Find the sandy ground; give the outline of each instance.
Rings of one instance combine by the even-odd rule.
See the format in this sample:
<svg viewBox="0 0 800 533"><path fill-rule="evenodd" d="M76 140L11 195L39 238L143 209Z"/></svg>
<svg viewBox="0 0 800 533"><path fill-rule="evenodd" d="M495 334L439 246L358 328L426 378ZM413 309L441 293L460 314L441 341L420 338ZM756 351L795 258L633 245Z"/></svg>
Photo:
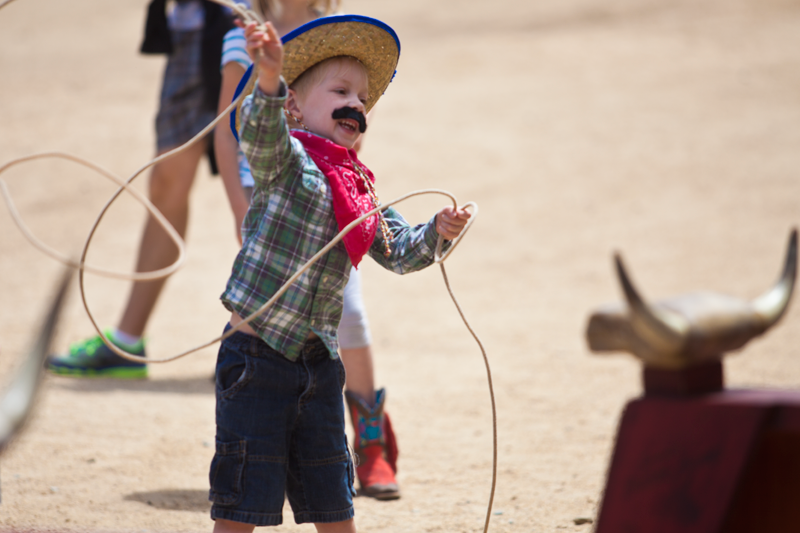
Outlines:
<svg viewBox="0 0 800 533"><path fill-rule="evenodd" d="M380 196L387 200L416 189L437 187L480 205L479 221L446 265L453 289L490 355L497 399L499 442L498 478L492 532L590 531L592 525L574 525L574 518L596 516L619 414L625 402L641 393L638 362L627 356L596 357L588 352L583 335L589 311L621 296L611 268L611 252L621 250L641 290L652 299L704 288L750 299L768 288L778 274L790 228L797 224L800 177L800 2L793 0L679 0L405 1L347 0L349 10L383 19L398 31L403 47L398 74L379 106L361 158L376 172ZM27 429L0 461L0 530L119 531L210 531L207 476L214 435L212 371L215 347L173 363L153 367L147 382L47 378L39 406ZM378 383L388 388L388 405L399 437L401 500L385 503L357 498L357 522L360 532L481 532L490 489L492 449L490 400L480 352L456 314L437 268L400 279L371 263L364 266L365 297L373 331ZM0 11L0 164L36 152L57 150L82 156L126 177L150 159L154 144L153 122L163 58L138 55L146 1L18 0ZM170 280L149 329L151 357L164 357L211 339L227 319L218 299L235 251L233 227L221 184L203 166L194 187L186 266ZM113 189L99 177L67 162L39 162L11 169L2 175L34 232L66 254L77 254L92 222ZM29 343L61 268L25 242L5 209L0 211L0 372L7 377ZM726 379L730 387L800 387L800 307L794 306L775 330L726 362ZM90 261L125 271L131 268L145 212L127 197L115 204L94 241ZM114 325L127 294L127 283L88 276L88 301L101 324ZM56 341L60 350L93 332L74 290ZM399 207L411 221L424 221L444 203L441 198L422 198ZM296 526L285 511L286 524L274 531L313 531L312 525Z"/></svg>

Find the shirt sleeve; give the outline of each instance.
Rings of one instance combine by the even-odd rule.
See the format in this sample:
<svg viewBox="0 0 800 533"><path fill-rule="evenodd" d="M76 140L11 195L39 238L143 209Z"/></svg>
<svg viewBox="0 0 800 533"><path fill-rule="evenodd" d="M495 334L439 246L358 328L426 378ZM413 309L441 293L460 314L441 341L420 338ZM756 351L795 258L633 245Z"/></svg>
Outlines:
<svg viewBox="0 0 800 533"><path fill-rule="evenodd" d="M379 226L369 254L375 261L385 268L399 274L405 274L420 270L434 263L438 233L435 228L435 215L428 223L411 226L394 208L390 207L383 211L383 216L386 221L391 239L389 256L385 257L386 247L382 232ZM450 241L444 240L442 247L442 253L450 247Z"/></svg>
<svg viewBox="0 0 800 533"><path fill-rule="evenodd" d="M237 27L228 31L225 35L223 41L221 63L220 67L223 68L227 63L234 62L239 63L245 70L250 67L251 62L245 47L246 42L243 29Z"/></svg>
<svg viewBox="0 0 800 533"><path fill-rule="evenodd" d="M247 97L242 107L242 118L240 128L240 145L250 165L250 169L256 186L266 186L280 176L292 163L298 155L294 153L283 109L287 92L285 83L281 80L279 96L273 97L264 94L256 84L253 94Z"/></svg>

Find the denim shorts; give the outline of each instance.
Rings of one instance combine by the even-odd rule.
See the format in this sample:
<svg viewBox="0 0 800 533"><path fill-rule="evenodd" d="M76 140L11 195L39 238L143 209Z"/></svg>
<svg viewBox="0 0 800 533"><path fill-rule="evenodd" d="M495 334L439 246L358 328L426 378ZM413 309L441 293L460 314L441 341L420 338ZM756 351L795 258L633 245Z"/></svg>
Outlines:
<svg viewBox="0 0 800 533"><path fill-rule="evenodd" d="M345 521L354 516L353 498L355 494L353 464L347 448L342 391L345 378L344 368L339 358L333 359L320 339L307 342L296 361L290 361L256 337L238 332L221 343L216 369L216 452L211 464L209 498L212 502L211 517L262 526L281 524L284 497L288 497L296 523L325 523Z"/></svg>

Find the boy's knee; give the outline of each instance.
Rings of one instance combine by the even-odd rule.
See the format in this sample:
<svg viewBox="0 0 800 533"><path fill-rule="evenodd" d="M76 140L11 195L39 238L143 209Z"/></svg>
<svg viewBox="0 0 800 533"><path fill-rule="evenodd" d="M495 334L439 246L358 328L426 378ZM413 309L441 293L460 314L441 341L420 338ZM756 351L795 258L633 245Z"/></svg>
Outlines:
<svg viewBox="0 0 800 533"><path fill-rule="evenodd" d="M222 519L216 519L215 522L213 532L216 533L249 533L254 531L255 527L254 525Z"/></svg>
<svg viewBox="0 0 800 533"><path fill-rule="evenodd" d="M345 521L332 523L314 523L318 533L356 533L356 531L354 519L350 519Z"/></svg>

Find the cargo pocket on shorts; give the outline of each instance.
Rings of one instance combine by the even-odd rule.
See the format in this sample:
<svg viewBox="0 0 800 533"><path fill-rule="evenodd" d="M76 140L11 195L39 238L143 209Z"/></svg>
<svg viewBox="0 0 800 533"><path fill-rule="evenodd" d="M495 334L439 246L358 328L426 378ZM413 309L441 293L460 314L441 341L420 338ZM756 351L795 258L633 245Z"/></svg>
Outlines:
<svg viewBox="0 0 800 533"><path fill-rule="evenodd" d="M352 497L357 497L357 491L355 487L355 464L353 460L354 450L350 448L346 435L345 438L345 446L347 450L347 478L350 491Z"/></svg>
<svg viewBox="0 0 800 533"><path fill-rule="evenodd" d="M240 500L242 492L244 469L246 458L246 442L241 440L236 442L216 442L216 452L211 464L209 476L210 483L209 500L216 504L223 505L234 505Z"/></svg>

